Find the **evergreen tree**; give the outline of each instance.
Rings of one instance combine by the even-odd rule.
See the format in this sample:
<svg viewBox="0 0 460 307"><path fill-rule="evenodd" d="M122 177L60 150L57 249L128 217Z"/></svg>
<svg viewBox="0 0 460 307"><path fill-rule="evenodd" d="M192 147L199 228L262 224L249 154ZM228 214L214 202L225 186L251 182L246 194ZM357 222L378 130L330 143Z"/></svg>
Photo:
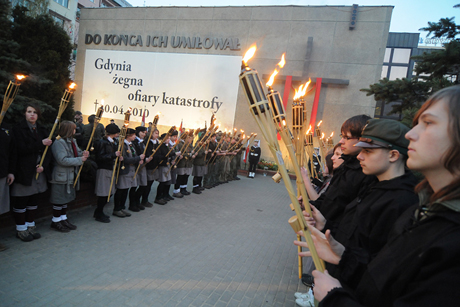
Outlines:
<svg viewBox="0 0 460 307"><path fill-rule="evenodd" d="M16 6L13 10L12 16L15 24L12 28L11 34L14 39L19 45L15 54L20 58L25 60L29 63L26 74L28 76L21 88L21 95L17 97L15 101L10 108L11 119L15 122L23 118L24 104L28 102L32 102L39 105L42 110L43 117L42 122L45 126L52 126L56 117L62 95L71 82L69 75L70 58L72 49L69 37L65 31L57 25L49 15L40 15L36 17L27 16L27 8L20 6ZM73 101L62 115L62 119L71 119L73 114L72 106Z"/></svg>
<svg viewBox="0 0 460 307"><path fill-rule="evenodd" d="M449 43L444 43L444 50L436 50L429 53L425 52L421 55L412 57L416 62L415 71L417 75L410 79L403 78L390 81L385 78L365 89L361 89L367 96L374 95L374 100L389 103L397 101L402 103L393 105L390 114L399 113L403 115L403 122L407 124L411 123L412 119L416 112L427 98L435 92L443 88L457 84L459 84L460 68L460 39L456 36L460 34L460 26L455 24L453 16L452 18L443 18L438 22L428 22L428 27L419 29L427 32L435 38L443 38L450 39Z"/></svg>

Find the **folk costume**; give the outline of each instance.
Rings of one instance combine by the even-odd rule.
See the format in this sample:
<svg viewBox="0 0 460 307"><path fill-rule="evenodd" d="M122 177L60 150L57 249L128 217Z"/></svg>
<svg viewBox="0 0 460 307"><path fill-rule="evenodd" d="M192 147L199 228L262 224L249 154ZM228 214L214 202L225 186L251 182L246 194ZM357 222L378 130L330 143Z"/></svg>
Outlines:
<svg viewBox="0 0 460 307"><path fill-rule="evenodd" d="M110 187L114 164L116 159L116 153L118 149L118 146L113 138L108 135L117 135L121 131L116 124L110 124L106 126L106 134L100 141L96 143L96 161L98 168L96 178L95 192L98 197L97 207L94 213L94 217L98 221L106 223L110 222L109 216L104 214L103 209L107 202L107 197L115 193L115 184L112 185L112 190Z"/></svg>
<svg viewBox="0 0 460 307"><path fill-rule="evenodd" d="M53 204L53 216L51 226L51 228L61 232L67 232L71 230L75 230L77 227L68 221L66 213L68 208L68 204L76 198L76 190L74 187L74 182L79 168L83 163L82 157L83 153L77 145L76 140L71 137L69 138L61 138L57 140L52 144L51 149L55 160L55 164L50 181L51 185L51 190L50 203ZM76 187L78 188L78 183Z"/></svg>
<svg viewBox="0 0 460 307"><path fill-rule="evenodd" d="M260 141L257 141L257 145L255 145L251 146L249 153L249 172L248 177L253 178L255 177L255 172L261 156Z"/></svg>
<svg viewBox="0 0 460 307"><path fill-rule="evenodd" d="M15 172L15 180L11 188L11 193L13 206L13 210L16 223L17 237L24 241L29 241L42 237L37 233L34 219L37 207L35 195L45 192L47 189L47 178L50 178L51 170L49 166L52 158L52 152L46 155L42 166L44 170L36 180L37 166L40 162L41 158L46 146L43 144L43 140L49 136L49 132L42 126L36 122L32 124L24 119L13 128L13 136L15 140L17 151L16 165L14 166Z"/></svg>
<svg viewBox="0 0 460 307"><path fill-rule="evenodd" d="M170 150L172 149L168 165L167 164L168 169L165 171L168 172L172 162L177 157L175 156L180 155L180 153L177 149L176 142L178 142L177 135L178 137L178 131L176 130L171 134L171 138L174 137L176 137L175 141L171 140L173 139L170 139L168 146ZM166 192L167 194L168 195L164 196L170 200L174 200L174 198L169 193L171 185L175 185L177 181L177 171L175 167L172 167L170 170L171 179L170 180L167 184ZM184 197L183 196L180 192L176 193L173 187L173 194L176 194L175 197L180 198Z"/></svg>

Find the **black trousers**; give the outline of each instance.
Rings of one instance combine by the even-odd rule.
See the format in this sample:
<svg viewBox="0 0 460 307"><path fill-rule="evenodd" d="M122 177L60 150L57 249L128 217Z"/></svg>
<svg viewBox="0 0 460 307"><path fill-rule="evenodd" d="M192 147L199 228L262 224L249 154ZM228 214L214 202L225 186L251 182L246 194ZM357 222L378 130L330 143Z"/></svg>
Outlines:
<svg viewBox="0 0 460 307"><path fill-rule="evenodd" d="M258 162L251 162L250 160L249 165L249 172L256 172L256 169Z"/></svg>
<svg viewBox="0 0 460 307"><path fill-rule="evenodd" d="M114 211L120 211L121 209L125 209L125 205L127 198L129 190L130 189L117 189L114 198Z"/></svg>
<svg viewBox="0 0 460 307"><path fill-rule="evenodd" d="M188 179L189 175L178 175L177 178L176 182L174 187L175 187L176 190L181 188L181 186L186 185L187 185L188 181Z"/></svg>

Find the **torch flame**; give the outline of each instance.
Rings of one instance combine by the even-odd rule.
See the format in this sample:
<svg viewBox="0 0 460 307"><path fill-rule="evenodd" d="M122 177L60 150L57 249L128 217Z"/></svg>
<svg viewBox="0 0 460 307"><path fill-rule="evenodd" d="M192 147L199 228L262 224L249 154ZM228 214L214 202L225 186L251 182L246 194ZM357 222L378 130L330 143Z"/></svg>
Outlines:
<svg viewBox="0 0 460 307"><path fill-rule="evenodd" d="M71 83L69 87L69 89L74 89L76 87L76 83Z"/></svg>
<svg viewBox="0 0 460 307"><path fill-rule="evenodd" d="M16 79L19 81L27 77L23 75L16 75Z"/></svg>
<svg viewBox="0 0 460 307"><path fill-rule="evenodd" d="M270 87L271 87L274 81L275 76L278 74L278 70L275 69L271 76L270 77L269 81L265 84Z"/></svg>
<svg viewBox="0 0 460 307"><path fill-rule="evenodd" d="M311 133L312 126L310 124L309 128L306 133L307 135Z"/></svg>
<svg viewBox="0 0 460 307"><path fill-rule="evenodd" d="M325 134L324 133L323 131L321 139L324 139Z"/></svg>
<svg viewBox="0 0 460 307"><path fill-rule="evenodd" d="M101 106L105 105L104 104L104 99L102 99L101 102Z"/></svg>
<svg viewBox="0 0 460 307"><path fill-rule="evenodd" d="M320 126L322 122L322 120L318 123L317 127L321 127Z"/></svg>
<svg viewBox="0 0 460 307"><path fill-rule="evenodd" d="M254 55L257 48L257 46L255 45L251 46L250 48L245 54L243 58L243 61L246 65L247 63Z"/></svg>
<svg viewBox="0 0 460 307"><path fill-rule="evenodd" d="M277 65L281 68L283 68L286 62L285 59L285 53L283 53L281 60Z"/></svg>
<svg viewBox="0 0 460 307"><path fill-rule="evenodd" d="M334 134L334 132L332 132L330 136L331 140Z"/></svg>

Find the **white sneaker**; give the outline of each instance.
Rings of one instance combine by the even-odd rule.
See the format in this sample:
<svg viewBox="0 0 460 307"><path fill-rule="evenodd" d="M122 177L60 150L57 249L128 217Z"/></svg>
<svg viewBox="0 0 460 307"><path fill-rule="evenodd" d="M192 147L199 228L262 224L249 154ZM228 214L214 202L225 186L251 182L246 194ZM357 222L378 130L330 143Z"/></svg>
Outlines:
<svg viewBox="0 0 460 307"><path fill-rule="evenodd" d="M314 299L312 298L304 299L300 298L295 300L296 304L302 307L314 307Z"/></svg>
<svg viewBox="0 0 460 307"><path fill-rule="evenodd" d="M306 299L310 297L310 296L308 292L306 293L297 292L295 293L294 294L295 298L298 299Z"/></svg>

